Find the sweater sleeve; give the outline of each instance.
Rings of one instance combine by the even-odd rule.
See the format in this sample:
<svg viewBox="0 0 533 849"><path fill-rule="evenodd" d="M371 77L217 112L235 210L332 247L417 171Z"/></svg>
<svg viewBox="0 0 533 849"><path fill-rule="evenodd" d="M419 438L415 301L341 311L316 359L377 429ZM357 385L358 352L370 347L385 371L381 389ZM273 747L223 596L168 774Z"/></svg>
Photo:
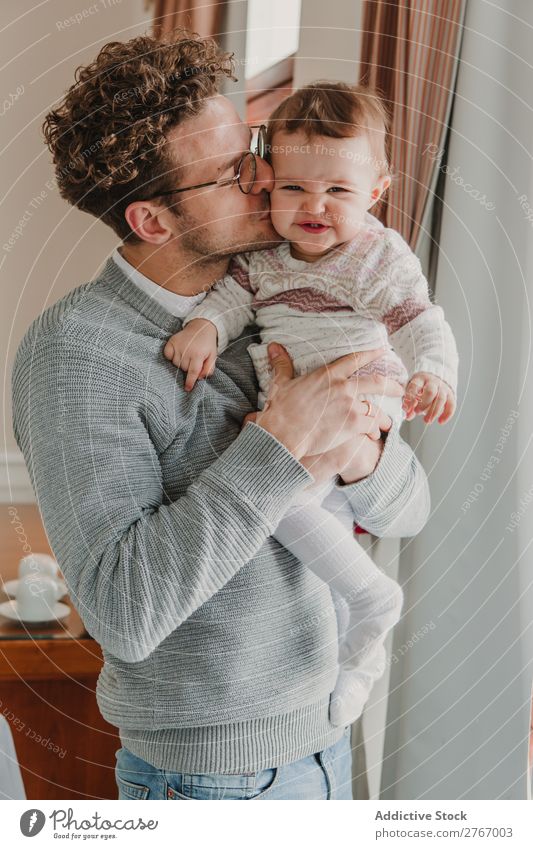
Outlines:
<svg viewBox="0 0 533 849"><path fill-rule="evenodd" d="M416 535L424 526L429 516L430 508L430 499L429 488L425 472L409 445L400 436L398 426L394 425L385 437L384 448L376 469L373 473L360 481L340 487L352 507L355 520L361 527L378 537L407 537Z"/></svg>
<svg viewBox="0 0 533 849"><path fill-rule="evenodd" d="M16 361L13 380L15 434L28 466L49 540L65 577L72 600L90 634L111 654L129 663L145 660L169 634L221 589L256 553L274 530L293 495L313 479L285 447L262 428L249 423L230 446L188 486L184 494L169 503L163 488L161 466L147 424L160 422L166 406L143 385L140 394L134 368L80 342L42 339Z"/></svg>
<svg viewBox="0 0 533 849"><path fill-rule="evenodd" d="M431 302L426 279L423 274L420 261L400 235L393 230L387 228L372 266L373 272L362 296L365 315L386 325L390 343L406 367L409 376L421 371L436 375L449 384L453 391L457 392L458 355L454 336L441 307Z"/></svg>
<svg viewBox="0 0 533 849"><path fill-rule="evenodd" d="M241 255L232 259L228 272L222 279L218 281L199 305L193 309L183 321L183 327L191 321L199 318L211 321L217 329L218 335L217 347L219 355L226 348L230 341L237 338L249 324L254 323L254 312L251 305L254 297L250 280L249 267L249 261L246 255Z"/></svg>

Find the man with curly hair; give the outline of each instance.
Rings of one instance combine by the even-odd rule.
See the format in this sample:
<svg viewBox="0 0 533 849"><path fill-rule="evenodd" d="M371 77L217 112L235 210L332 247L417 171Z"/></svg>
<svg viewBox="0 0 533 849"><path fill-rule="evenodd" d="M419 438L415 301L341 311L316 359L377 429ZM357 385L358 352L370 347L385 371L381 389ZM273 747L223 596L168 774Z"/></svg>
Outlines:
<svg viewBox="0 0 533 849"><path fill-rule="evenodd" d="M28 466L48 536L87 631L101 644L105 662L96 687L101 714L119 729L116 775L120 799L351 799L350 730L331 724L328 704L338 671L337 616L329 589L270 536L292 498L311 481L338 474L358 523L377 535L409 535L418 532L429 512L425 473L386 416L359 401L358 393L382 391L380 380L348 380L371 356L357 353L304 377L293 378L291 362L281 347L271 346L275 390L257 421L242 422L256 408L257 384L246 349L256 330L251 327L218 358L211 377L186 393L182 374L162 356L165 341L226 270L232 253L263 248L277 241L268 216L269 165L249 150L251 132L218 89L222 79L233 76L232 60L213 41L182 31L173 40L157 41L147 36L105 45L93 63L77 71L75 83L45 120L44 133L53 156L60 193L68 202L109 224L122 242L97 278L73 291L36 320L19 347L13 377L15 433Z"/></svg>

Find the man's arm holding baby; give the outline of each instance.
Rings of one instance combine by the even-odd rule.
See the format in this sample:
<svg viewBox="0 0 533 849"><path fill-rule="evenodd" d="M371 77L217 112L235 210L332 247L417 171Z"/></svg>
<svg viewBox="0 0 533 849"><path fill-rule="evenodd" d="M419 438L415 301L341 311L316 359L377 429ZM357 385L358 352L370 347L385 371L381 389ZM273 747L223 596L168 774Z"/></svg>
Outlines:
<svg viewBox="0 0 533 849"><path fill-rule="evenodd" d="M424 470L411 448L400 436L398 426L394 425L383 437L381 454L373 470L368 476L360 478L351 477L352 468L356 473L360 459L356 456L357 448L341 476L341 487L349 501L358 525L378 537L396 538L414 536L420 532L428 520L430 511L430 495L428 481ZM363 456L373 451L368 442L363 447Z"/></svg>
<svg viewBox="0 0 533 849"><path fill-rule="evenodd" d="M37 323L19 348L13 373L14 422L17 439L29 467L47 533L74 601L88 631L108 653L127 662L140 662L248 563L275 529L294 495L313 480L300 461L305 455L317 455L346 441L354 431L364 430L379 439L380 428L387 424L382 415L367 416L350 376L357 367L357 357L351 355L282 386L260 426L250 425L172 501L167 501L162 468L148 424L153 419L160 429L168 427L168 438L176 441L178 433L165 419L165 400L156 384L147 386L136 364L125 362L119 349L112 353L96 339L80 339L74 328L61 325L42 331ZM190 414L186 395L178 392L173 401L177 422L186 427ZM80 375L93 375L80 387Z"/></svg>
<svg viewBox="0 0 533 849"><path fill-rule="evenodd" d="M348 440L319 455L305 456L300 461L316 480L326 480L339 476L339 485L351 506L358 525L377 537L407 537L416 535L424 527L430 513L430 493L425 471L410 447L401 437L397 425L390 426L390 420L385 426L381 425L381 439L375 439L364 433L353 432ZM393 395L401 395L401 387L393 381L382 378L368 377L357 380L357 391L367 394L383 393ZM269 348L270 361L275 374L290 380L294 373L290 357L283 346L271 344ZM257 421L258 413L252 413L244 421Z"/></svg>
<svg viewBox="0 0 533 849"><path fill-rule="evenodd" d="M357 524L378 537L404 537L416 535L425 524L429 515L430 503L429 489L425 472L409 446L399 436L398 426L394 426L388 434L384 426L380 440L365 433L352 434L348 440L327 452L318 455L303 457L301 462L316 480L330 479L338 475L345 494L351 504ZM198 377L208 377L214 368L217 348L217 328L208 320L198 318L190 322L184 331L172 337L165 349L165 356L187 372L185 388L191 390ZM272 368L279 379L292 380L294 373L290 357L282 346L271 344L269 348ZM358 386L360 393L401 394L401 387L390 380L388 390L375 378L360 378ZM248 414L245 421L258 421L259 413Z"/></svg>
<svg viewBox="0 0 533 849"><path fill-rule="evenodd" d="M353 434L345 444L319 456L305 457L301 462L317 480L339 476L358 524L377 536L410 536L419 532L429 516L429 489L424 471L410 448L399 436L398 430L395 426L389 435L377 440L365 434ZM208 377L213 373L217 354L253 320L252 304L254 293L246 254L233 259L228 274L210 292L207 298L187 317L184 329L172 337L164 348L164 356L187 373L184 389L191 391L198 378ZM287 379L293 378L292 362L282 346L277 346L281 354L270 358L274 371ZM389 392L374 382L364 387L360 378L358 391L369 393ZM419 399L407 398L411 408L406 411L409 419ZM390 394L402 394L397 385L395 393L390 387ZM422 390L427 395L429 383Z"/></svg>

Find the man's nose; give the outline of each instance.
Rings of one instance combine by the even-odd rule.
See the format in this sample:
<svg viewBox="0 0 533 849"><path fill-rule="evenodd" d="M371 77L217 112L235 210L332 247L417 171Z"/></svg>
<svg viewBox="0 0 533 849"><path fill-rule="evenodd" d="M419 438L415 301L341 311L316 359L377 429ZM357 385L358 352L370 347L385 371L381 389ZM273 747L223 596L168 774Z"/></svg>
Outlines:
<svg viewBox="0 0 533 849"><path fill-rule="evenodd" d="M274 173L272 167L263 159L258 156L256 158L256 175L252 189L252 194L258 194L262 191L265 190L270 193L273 189L274 185Z"/></svg>

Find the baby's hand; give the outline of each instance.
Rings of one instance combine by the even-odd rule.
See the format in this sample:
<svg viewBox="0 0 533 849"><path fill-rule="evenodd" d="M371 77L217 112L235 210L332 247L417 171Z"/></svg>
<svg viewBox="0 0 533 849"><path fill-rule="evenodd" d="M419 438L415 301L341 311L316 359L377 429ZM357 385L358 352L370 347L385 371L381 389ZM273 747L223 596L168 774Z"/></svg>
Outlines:
<svg viewBox="0 0 533 849"><path fill-rule="evenodd" d="M407 385L403 401L403 409L406 414L406 421L412 420L417 414L424 414L424 421L429 424L437 418L440 424L444 424L453 416L456 406L455 396L450 386L445 382L433 374L424 372L417 372L411 379Z"/></svg>
<svg viewBox="0 0 533 849"><path fill-rule="evenodd" d="M214 371L217 353L217 329L213 323L205 319L193 319L183 330L173 335L166 344L163 352L165 357L187 374L184 389L188 391L192 390L197 380L211 375Z"/></svg>

